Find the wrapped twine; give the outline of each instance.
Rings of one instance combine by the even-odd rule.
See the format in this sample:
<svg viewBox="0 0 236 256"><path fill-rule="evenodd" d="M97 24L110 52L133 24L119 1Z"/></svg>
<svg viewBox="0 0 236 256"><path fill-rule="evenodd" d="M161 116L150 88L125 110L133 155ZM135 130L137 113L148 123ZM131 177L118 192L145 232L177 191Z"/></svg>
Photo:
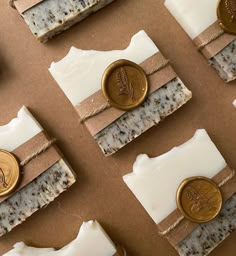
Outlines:
<svg viewBox="0 0 236 256"><path fill-rule="evenodd" d="M20 162L20 166L22 167L26 165L31 161L37 157L39 155L43 153L49 149L56 141L56 139L54 138L52 139L46 143L40 148L38 150L27 157L22 161Z"/></svg>
<svg viewBox="0 0 236 256"><path fill-rule="evenodd" d="M198 46L198 50L200 51L209 44L214 41L218 38L224 34L224 30L220 29L222 30L217 31L214 35L211 35L213 36Z"/></svg>

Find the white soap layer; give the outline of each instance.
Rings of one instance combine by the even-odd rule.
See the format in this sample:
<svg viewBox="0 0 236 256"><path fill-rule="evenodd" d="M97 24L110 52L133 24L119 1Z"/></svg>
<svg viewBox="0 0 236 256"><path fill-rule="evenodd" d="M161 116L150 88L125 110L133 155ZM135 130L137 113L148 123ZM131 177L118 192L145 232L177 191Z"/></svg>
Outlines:
<svg viewBox="0 0 236 256"><path fill-rule="evenodd" d="M136 161L133 166L133 172L123 177L124 181L152 218L156 223L160 223L164 219L177 208L176 201L176 192L179 186L184 179L194 176L203 176L211 178L224 168L226 167L226 162L208 135L206 131L202 129L203 130L197 130L193 138L180 146L174 148L168 152L160 156L154 158L150 158L144 154L138 156Z"/></svg>
<svg viewBox="0 0 236 256"><path fill-rule="evenodd" d="M233 105L236 109L236 98L233 102Z"/></svg>
<svg viewBox="0 0 236 256"><path fill-rule="evenodd" d="M144 31L141 31L132 37L129 47L124 50L102 51L86 50L82 50L72 47L66 57L55 63L53 62L49 70L51 74L74 106L78 104L96 92L101 89L101 82L104 71L113 62L120 59L126 59L139 64L159 51L157 47Z"/></svg>
<svg viewBox="0 0 236 256"><path fill-rule="evenodd" d="M81 227L78 235L76 239L61 249L56 251L55 249L51 248L35 248L26 246L23 242L15 244L13 249L7 253L2 256L112 256L116 253L116 249L114 244L100 225L97 221L88 221L90 222L83 223Z"/></svg>
<svg viewBox="0 0 236 256"><path fill-rule="evenodd" d="M217 16L216 11L218 0L166 0L165 5L171 13L183 28L189 36L193 39L211 25L217 20Z"/></svg>
<svg viewBox="0 0 236 256"><path fill-rule="evenodd" d="M7 125L1 126L0 127L0 149L3 149L8 151L12 151L32 138L43 130L39 123L38 123L26 107L23 106L18 113L17 118L12 119Z"/></svg>

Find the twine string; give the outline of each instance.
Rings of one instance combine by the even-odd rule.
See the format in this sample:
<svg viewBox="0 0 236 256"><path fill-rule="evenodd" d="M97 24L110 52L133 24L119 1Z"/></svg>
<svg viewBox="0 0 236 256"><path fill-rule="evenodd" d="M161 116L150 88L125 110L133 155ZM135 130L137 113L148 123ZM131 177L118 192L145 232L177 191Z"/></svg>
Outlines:
<svg viewBox="0 0 236 256"><path fill-rule="evenodd" d="M169 59L165 59L163 63L159 66L156 67L152 70L146 73L147 76L151 75L156 72L157 72L162 69L166 67L168 64L169 66L170 60Z"/></svg>
<svg viewBox="0 0 236 256"><path fill-rule="evenodd" d="M213 35L206 41L201 44L198 46L198 50L200 51L209 44L214 41L222 35L224 34L224 31L222 30L217 31L214 35Z"/></svg>
<svg viewBox="0 0 236 256"><path fill-rule="evenodd" d="M42 153L43 153L49 149L56 141L56 139L54 138L52 139L44 144L44 145L35 152L30 155L24 159L24 160L20 162L20 166L22 167L26 165L31 161L36 158L36 157Z"/></svg>
<svg viewBox="0 0 236 256"><path fill-rule="evenodd" d="M102 105L98 108L91 111L87 113L83 116L81 117L80 122L81 123L82 123L89 119L93 117L110 108L112 106L108 103L110 102L108 102ZM166 67L169 63L170 61L166 59L160 66L158 66L149 72L145 74L148 76L151 75L156 72L157 72L162 69Z"/></svg>
<svg viewBox="0 0 236 256"><path fill-rule="evenodd" d="M111 107L112 106L108 103L110 102L108 102L104 104L99 107L100 108L95 109L88 113L83 116L80 120L81 124L82 123L90 118L95 116L99 114L105 110Z"/></svg>
<svg viewBox="0 0 236 256"><path fill-rule="evenodd" d="M174 229L185 219L184 216L179 217L172 225L171 225L165 230L164 231L160 231L159 233L161 236L165 236L166 235ZM228 182L235 176L235 170L232 170L231 174L228 176L222 181L218 184L218 187L222 187Z"/></svg>
<svg viewBox="0 0 236 256"><path fill-rule="evenodd" d="M158 233L162 236L168 235L167 234L174 229L184 220L184 216L182 216L178 218L173 224L169 226L166 230L162 231L161 231Z"/></svg>
<svg viewBox="0 0 236 256"><path fill-rule="evenodd" d="M219 187L221 188L222 187L235 176L235 170L232 170L231 174L223 180L223 181L218 184Z"/></svg>

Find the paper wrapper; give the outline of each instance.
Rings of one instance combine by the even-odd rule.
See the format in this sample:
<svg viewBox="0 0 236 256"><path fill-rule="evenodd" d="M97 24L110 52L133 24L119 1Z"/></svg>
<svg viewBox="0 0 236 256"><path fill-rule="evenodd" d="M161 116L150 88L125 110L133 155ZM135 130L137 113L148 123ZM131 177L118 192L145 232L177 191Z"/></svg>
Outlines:
<svg viewBox="0 0 236 256"><path fill-rule="evenodd" d="M14 3L17 9L25 21L28 25L31 31L38 40L42 42L47 42L51 38L56 35L69 28L73 25L82 20L94 12L95 12L112 2L113 0L76 0L72 1L62 0L16 0Z"/></svg>
<svg viewBox="0 0 236 256"><path fill-rule="evenodd" d="M62 155L55 145L51 145L47 150L39 154L28 163L22 167L21 166L22 176L17 188L13 193L4 197L0 197L0 236L4 235L15 227L20 224L38 210L51 202L61 193L69 188L75 181L75 175L69 166L63 159ZM20 163L36 152L38 152L44 145L50 141L45 132L41 132L12 152Z"/></svg>
<svg viewBox="0 0 236 256"><path fill-rule="evenodd" d="M38 4L39 4L44 1L46 0L15 0L13 3L15 7L19 12L21 14L22 14L26 11L30 9Z"/></svg>
<svg viewBox="0 0 236 256"><path fill-rule="evenodd" d="M212 67L216 69L216 70L220 76L224 81L229 82L236 78L236 61L235 57L236 51L236 36L227 33L223 33L223 31L218 24L218 22L216 22L213 24L193 40L195 44L206 58L207 58L209 63ZM206 44L205 48L202 46Z"/></svg>
<svg viewBox="0 0 236 256"><path fill-rule="evenodd" d="M185 219L171 231L165 235L165 236L172 245L179 252L181 256L185 256L190 254L196 251L196 255L200 255L203 256L207 255L216 247L226 238L230 235L229 229L231 232L236 229L236 222L233 226L234 220L233 216L236 216L236 211L234 207L230 210L230 214L225 214L227 211L229 203L228 202L234 201L234 195L236 192L236 178L235 176L223 186L221 188L224 204L221 215L214 220L208 223L201 225L197 224ZM172 213L160 223L158 225L158 229L162 232L165 230L178 220L182 215L180 211L177 209ZM228 167L217 174L213 179L216 184L220 184L224 180L232 174L232 170ZM201 233L201 237L195 235L200 232ZM222 239L218 239L219 236Z"/></svg>
<svg viewBox="0 0 236 256"><path fill-rule="evenodd" d="M8 123L23 104L27 105L32 113L48 132L52 136L58 138L58 144L73 168L78 174L78 182L45 209L39 211L25 223L19 226L6 235L0 238L0 256L10 250L14 244L20 240L37 247L50 247L61 248L76 236L81 225L84 220L97 219L108 233L113 240L125 247L130 256L148 256L152 255L169 256L179 256L176 251L165 238L159 237L157 228L150 217L133 196L122 180L122 176L132 169L132 165L138 154L145 152L151 156L160 155L177 145L191 138L196 129L205 128L227 160L230 167L236 168L235 146L236 116L232 103L236 96L236 89L235 82L228 86L220 79L206 63L204 58L196 52L196 48L163 5L163 0L118 0L67 31L45 45L38 43L32 36L24 22L14 10L8 6L8 1L0 1L0 17L1 29L0 52L0 125ZM80 125L78 116L70 102L55 83L49 73L47 68L55 57L59 60L65 56L72 45L81 49L109 50L126 48L132 36L143 28L170 60L176 72L193 93L193 98L189 103L159 125L151 129L115 154L106 159L84 125ZM219 246L212 252L212 256L234 256L236 249L236 232L234 232Z"/></svg>
<svg viewBox="0 0 236 256"><path fill-rule="evenodd" d="M149 95L143 104L131 111L125 112L112 107L103 111L97 115L93 116L84 122L91 134L97 142L103 152L107 156L113 154L146 131L153 126L157 124L166 117L174 112L187 102L191 98L192 94L185 86L168 63L166 66L167 61L160 52L159 52L140 64L140 65L147 75L149 84ZM82 119L87 113L91 113L98 108L99 109L107 102L101 90L91 96L76 107L76 109Z"/></svg>

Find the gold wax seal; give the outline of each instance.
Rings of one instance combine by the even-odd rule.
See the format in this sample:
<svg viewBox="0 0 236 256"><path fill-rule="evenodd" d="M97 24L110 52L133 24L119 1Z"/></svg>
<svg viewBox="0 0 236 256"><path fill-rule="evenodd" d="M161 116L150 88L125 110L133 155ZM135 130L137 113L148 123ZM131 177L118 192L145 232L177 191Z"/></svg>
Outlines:
<svg viewBox="0 0 236 256"><path fill-rule="evenodd" d="M236 1L234 0L220 0L218 4L217 11L217 13L219 24L222 28L225 31L232 34L236 34Z"/></svg>
<svg viewBox="0 0 236 256"><path fill-rule="evenodd" d="M20 169L17 161L15 157L10 153L4 150L0 150L0 197L3 196L4 196L12 192L16 187L20 178Z"/></svg>
<svg viewBox="0 0 236 256"><path fill-rule="evenodd" d="M148 81L145 73L143 69L138 65L130 61L126 60L118 60L113 63L106 69L102 79L102 90L105 97L108 101L110 105L116 108L123 110L131 110L137 107L143 103L146 98L148 94Z"/></svg>
<svg viewBox="0 0 236 256"><path fill-rule="evenodd" d="M203 177L194 177L184 180L178 189L177 194L177 204L179 209L184 216L186 218L193 222L200 223L205 223L210 221L217 217L221 210L223 201L221 192L218 186L211 180L207 178Z"/></svg>

